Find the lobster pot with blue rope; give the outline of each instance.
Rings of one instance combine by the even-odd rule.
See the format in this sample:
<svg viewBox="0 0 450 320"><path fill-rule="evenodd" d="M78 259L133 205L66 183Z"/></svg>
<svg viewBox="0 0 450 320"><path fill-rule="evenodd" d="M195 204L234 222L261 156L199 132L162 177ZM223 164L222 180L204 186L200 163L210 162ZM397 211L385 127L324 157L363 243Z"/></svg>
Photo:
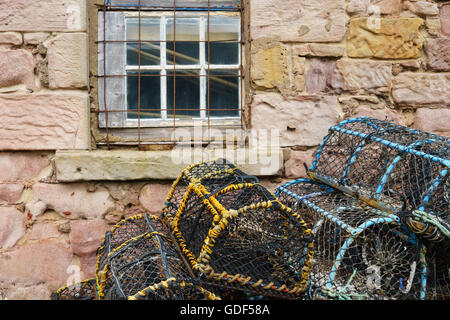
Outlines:
<svg viewBox="0 0 450 320"><path fill-rule="evenodd" d="M449 185L448 173L450 149L450 139L405 127L388 122L362 117L343 121L337 125L330 128L329 132L316 152L314 161L308 173L312 179L334 187L346 193L354 195L371 205L387 212L394 213L398 211L404 206L407 211L418 210L424 211L447 220L449 219Z"/></svg>
<svg viewBox="0 0 450 320"><path fill-rule="evenodd" d="M402 227L397 216L383 212L367 205L363 202L330 187L308 179L300 179L288 183L278 188L276 194L282 202L296 210L312 228L314 239L314 252L308 284L309 299L361 299L368 300L401 299L418 299L425 294L426 289L424 279L426 271L423 259L423 245L409 229Z"/></svg>
<svg viewBox="0 0 450 320"><path fill-rule="evenodd" d="M448 269L449 253L441 248L447 246L450 239L450 219L449 192L450 188L449 171L450 139L448 138L412 129L384 121L364 117L346 120L331 128L317 151L312 165L308 172L309 177L359 199L367 204L384 212L395 214L400 218L400 222L419 237L427 248L426 262L434 272L427 281L429 286L435 285L441 288L430 287L427 293L441 291L449 299L449 278ZM431 296L438 297L437 293Z"/></svg>
<svg viewBox="0 0 450 320"><path fill-rule="evenodd" d="M225 161L219 160L204 163L186 168L175 182L164 211L165 217L170 223L172 231L185 257L191 264L193 270L200 278L203 285L236 292L246 293L254 297L261 296L270 297L298 298L305 292L309 269L309 263L312 253L312 241L311 232L300 216L281 203L253 177L247 175ZM185 191L181 197L176 190Z"/></svg>

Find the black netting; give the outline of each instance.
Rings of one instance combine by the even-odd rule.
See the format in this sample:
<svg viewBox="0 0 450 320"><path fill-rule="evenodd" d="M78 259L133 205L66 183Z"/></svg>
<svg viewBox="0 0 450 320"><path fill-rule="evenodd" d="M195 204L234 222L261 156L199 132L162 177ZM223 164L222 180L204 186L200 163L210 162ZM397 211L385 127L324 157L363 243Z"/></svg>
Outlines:
<svg viewBox="0 0 450 320"><path fill-rule="evenodd" d="M61 288L51 295L51 300L92 300L96 299L96 279L95 278L82 281L69 286Z"/></svg>

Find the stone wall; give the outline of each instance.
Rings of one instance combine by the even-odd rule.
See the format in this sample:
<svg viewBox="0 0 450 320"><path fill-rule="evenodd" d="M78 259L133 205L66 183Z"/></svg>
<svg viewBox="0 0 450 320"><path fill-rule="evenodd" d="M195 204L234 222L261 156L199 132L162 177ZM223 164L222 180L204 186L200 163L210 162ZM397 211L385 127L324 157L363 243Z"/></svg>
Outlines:
<svg viewBox="0 0 450 320"><path fill-rule="evenodd" d="M173 173L160 175L167 164L167 155L134 155L140 151L116 150L112 152L91 150L89 107L92 100L89 83L89 56L96 53L89 50L89 36L96 37L95 30L88 29L87 0L0 0L0 207L0 299L48 299L50 292L68 283L93 277L95 268L95 252L106 230L124 217L144 212L159 213L169 189ZM265 173L261 180L271 190L286 180L305 176L303 162L311 163L313 152L327 132L328 127L348 117L371 116L446 136L450 136L450 1L361 0L245 0L246 23L249 27L250 39L246 59L249 69L250 86L247 90L249 126L253 129L276 129L280 131L281 165ZM89 161L95 162L97 175L89 171ZM149 175L142 175L142 170L151 171ZM143 158L152 159L142 165Z"/></svg>
<svg viewBox="0 0 450 320"><path fill-rule="evenodd" d="M284 177L296 178L305 176L303 162L310 163L313 151L326 133L329 126L349 117L366 116L393 121L399 124L447 136L450 135L450 111L449 104L450 74L449 1L363 0L319 0L315 1L303 0L256 0L251 2L251 27L252 47L251 72L252 90L251 117L253 126L258 128L275 127L281 131L281 145L285 150Z"/></svg>

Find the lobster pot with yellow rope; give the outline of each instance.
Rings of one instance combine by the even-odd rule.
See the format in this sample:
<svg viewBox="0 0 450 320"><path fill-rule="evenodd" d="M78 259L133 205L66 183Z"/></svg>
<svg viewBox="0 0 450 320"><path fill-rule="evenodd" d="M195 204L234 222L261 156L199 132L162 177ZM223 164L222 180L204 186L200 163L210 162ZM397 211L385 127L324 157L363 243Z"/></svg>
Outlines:
<svg viewBox="0 0 450 320"><path fill-rule="evenodd" d="M96 297L96 279L92 278L87 280L81 281L65 287L59 289L51 295L51 300L94 300Z"/></svg>
<svg viewBox="0 0 450 320"><path fill-rule="evenodd" d="M397 216L376 209L366 205L361 201L329 187L308 179L299 179L278 187L276 194L282 202L294 208L312 227L314 238L314 254L311 264L311 270L308 282L309 288L308 293L310 299L350 299L355 300L418 299L425 296L426 288L425 278L426 274L423 246L420 240L408 229L402 226Z"/></svg>
<svg viewBox="0 0 450 320"><path fill-rule="evenodd" d="M139 300L143 299L158 300L181 300L216 299L215 295L199 286L189 273L175 245L171 239L164 224L159 218L147 214L132 217L122 221L106 234L102 245L98 251L97 276L98 299L124 299Z"/></svg>
<svg viewBox="0 0 450 320"><path fill-rule="evenodd" d="M305 291L309 272L309 265L312 254L312 242L311 231L299 215L281 203L254 178L231 166L227 162L220 160L192 166L183 171L175 183L167 201L165 213L177 242L195 272L206 286L226 288L269 297L299 298ZM182 195L175 190L182 190L186 193Z"/></svg>

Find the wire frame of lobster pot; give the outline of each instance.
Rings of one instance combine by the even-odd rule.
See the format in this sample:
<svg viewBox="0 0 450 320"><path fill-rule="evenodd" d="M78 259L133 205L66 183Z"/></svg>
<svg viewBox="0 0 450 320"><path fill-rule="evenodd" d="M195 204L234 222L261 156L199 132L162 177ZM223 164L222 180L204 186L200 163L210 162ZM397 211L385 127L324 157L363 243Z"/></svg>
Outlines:
<svg viewBox="0 0 450 320"><path fill-rule="evenodd" d="M168 230L159 218L146 214L132 217L121 221L107 233L101 247L98 251L98 270L97 275L99 299L160 300L214 300L218 298L212 293L202 288L191 276L175 244L169 236Z"/></svg>
<svg viewBox="0 0 450 320"><path fill-rule="evenodd" d="M406 210L421 210L445 219L449 218L449 192L450 186L448 169L450 162L450 139L388 122L364 117L342 121L337 125L330 128L329 132L316 152L314 161L308 172L310 178L334 187L342 191L355 196L375 207L387 212L394 213L398 211L406 204Z"/></svg>
<svg viewBox="0 0 450 320"><path fill-rule="evenodd" d="M193 174L187 169L177 181L188 180L181 185L174 184L174 190L186 190L181 200L177 199L169 199L174 214L167 215L174 235L183 253L190 262L194 271L200 276L202 283L208 286L244 291L255 296L261 295L267 297L275 296L293 298L299 297L305 290L309 269L309 261L312 254L312 243L311 232L299 215L279 202L271 193L260 184L245 182L248 176L240 172L236 175L236 170L229 170L228 164L214 168L214 171L199 171L203 167L209 167L211 162L194 168L198 170L194 179L188 179Z"/></svg>
<svg viewBox="0 0 450 320"><path fill-rule="evenodd" d="M402 226L397 216L373 208L358 200L330 187L308 179L298 179L277 188L276 194L282 202L296 210L312 228L314 239L314 251L309 279L309 298L320 299L380 300L389 299L419 299L425 297L426 287L426 264L424 260L424 248L419 239L408 229Z"/></svg>
<svg viewBox="0 0 450 320"><path fill-rule="evenodd" d="M175 216L185 196L189 186L192 183L200 185L206 189L206 191L213 194L231 184L237 184L245 182L251 182L255 183L259 182L258 178L253 176L248 175L238 168L232 163L224 159L217 159L194 164L184 169L173 183L165 202L165 206L163 209L163 215L169 218Z"/></svg>

